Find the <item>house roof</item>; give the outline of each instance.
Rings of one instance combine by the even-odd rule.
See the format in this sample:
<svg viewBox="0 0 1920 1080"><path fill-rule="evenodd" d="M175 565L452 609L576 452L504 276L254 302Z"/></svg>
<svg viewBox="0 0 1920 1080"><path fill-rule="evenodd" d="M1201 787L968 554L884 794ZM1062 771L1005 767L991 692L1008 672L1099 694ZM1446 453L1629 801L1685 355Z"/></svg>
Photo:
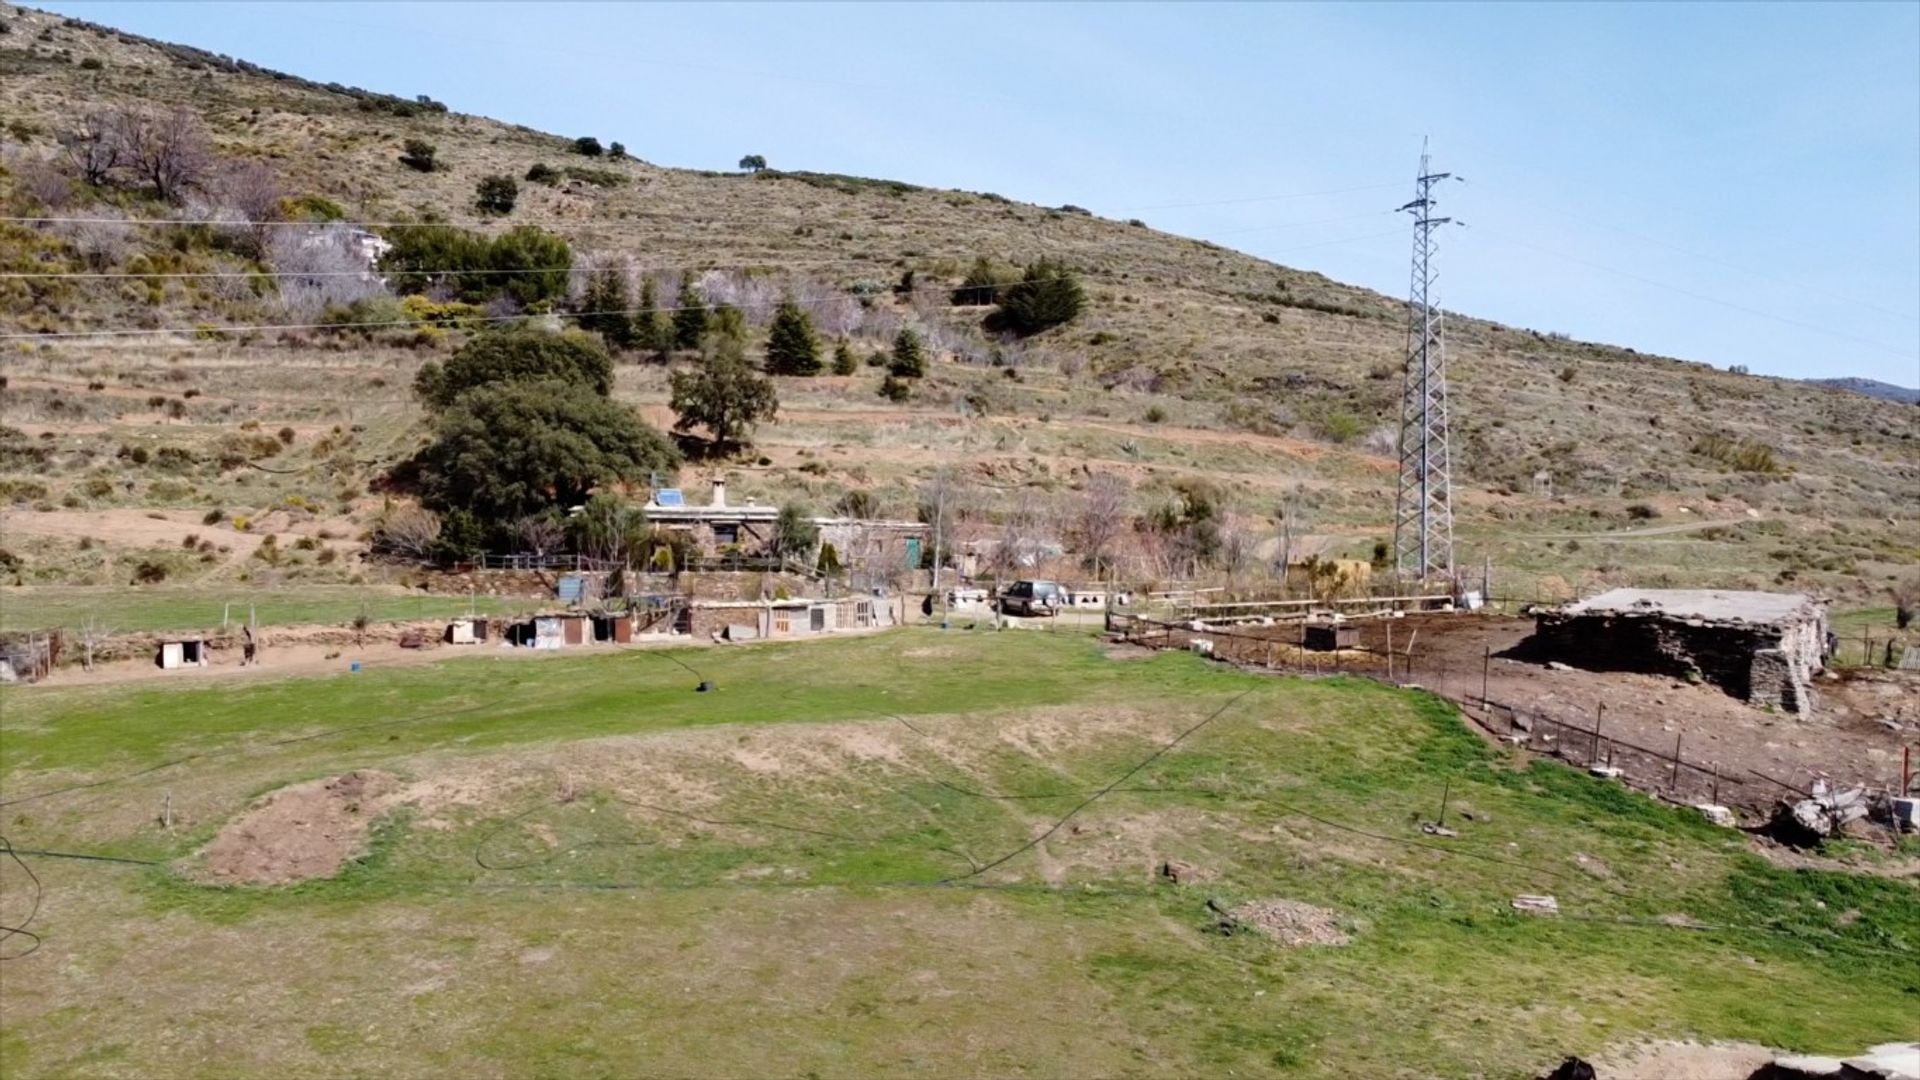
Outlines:
<svg viewBox="0 0 1920 1080"><path fill-rule="evenodd" d="M1813 616L1823 605L1809 595L1800 593L1774 593L1754 591L1618 588L1567 606L1561 611L1568 616L1649 616L1717 622L1759 624L1778 624Z"/></svg>

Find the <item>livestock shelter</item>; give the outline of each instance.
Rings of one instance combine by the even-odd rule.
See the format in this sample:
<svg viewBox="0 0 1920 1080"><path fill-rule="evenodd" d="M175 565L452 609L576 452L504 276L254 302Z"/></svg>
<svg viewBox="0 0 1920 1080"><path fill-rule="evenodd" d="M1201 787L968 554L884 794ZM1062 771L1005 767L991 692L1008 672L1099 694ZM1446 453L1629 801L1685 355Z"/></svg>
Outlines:
<svg viewBox="0 0 1920 1080"><path fill-rule="evenodd" d="M155 661L157 666L163 669L177 669L187 667L205 667L208 663L208 647L203 637L165 639L157 644Z"/></svg>
<svg viewBox="0 0 1920 1080"><path fill-rule="evenodd" d="M1758 706L1805 714L1813 709L1812 677L1823 668L1827 653L1828 627L1826 604L1805 594L1709 590L1659 590L1623 588L1537 614L1535 646L1546 657L1589 670L1642 672L1705 681Z"/></svg>

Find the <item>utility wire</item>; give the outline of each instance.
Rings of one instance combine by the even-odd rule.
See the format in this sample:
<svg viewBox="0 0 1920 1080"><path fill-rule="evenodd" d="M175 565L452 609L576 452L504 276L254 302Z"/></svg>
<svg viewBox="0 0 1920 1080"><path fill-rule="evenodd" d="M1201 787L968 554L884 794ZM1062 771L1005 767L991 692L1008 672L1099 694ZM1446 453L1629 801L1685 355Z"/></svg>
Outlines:
<svg viewBox="0 0 1920 1080"><path fill-rule="evenodd" d="M1863 345L1907 359L1920 358L1918 354L1880 342L1779 315L1765 310L1740 304L1588 260L1514 237L1477 227L1475 232L1515 245L1691 298L1788 325Z"/></svg>

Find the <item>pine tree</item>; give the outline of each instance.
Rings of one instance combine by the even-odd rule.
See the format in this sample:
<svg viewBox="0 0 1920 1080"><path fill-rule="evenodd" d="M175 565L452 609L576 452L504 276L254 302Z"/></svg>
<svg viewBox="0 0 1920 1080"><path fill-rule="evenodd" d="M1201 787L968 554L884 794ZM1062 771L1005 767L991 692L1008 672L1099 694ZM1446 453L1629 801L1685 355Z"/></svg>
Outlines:
<svg viewBox="0 0 1920 1080"><path fill-rule="evenodd" d="M998 308L990 320L994 329L1004 329L1023 336L1036 333L1074 319L1084 307L1084 293L1076 276L1061 263L1048 259L1043 259L1027 267L1022 280L1002 290Z"/></svg>
<svg viewBox="0 0 1920 1080"><path fill-rule="evenodd" d="M833 374L841 376L849 376L855 374L859 366L859 362L846 339L842 338L838 343L835 349L832 368Z"/></svg>
<svg viewBox="0 0 1920 1080"><path fill-rule="evenodd" d="M889 374L901 378L924 378L928 368L926 353L920 336L909 328L903 328L896 336L888 366Z"/></svg>
<svg viewBox="0 0 1920 1080"><path fill-rule="evenodd" d="M765 368L770 374L792 376L816 376L822 368L818 343L808 314L790 298L779 304L771 326L766 351Z"/></svg>
<svg viewBox="0 0 1920 1080"><path fill-rule="evenodd" d="M672 344L675 348L687 350L698 349L708 327L709 311L694 282L692 274L683 276L672 316Z"/></svg>
<svg viewBox="0 0 1920 1080"><path fill-rule="evenodd" d="M588 284L583 300L583 313L579 321L582 328L601 334L609 347L615 349L630 349L638 343L633 319L629 311L630 305L625 276L616 268L604 268L594 273Z"/></svg>
<svg viewBox="0 0 1920 1080"><path fill-rule="evenodd" d="M643 279L637 313L634 320L634 334L636 345L641 348L663 353L672 346L673 328L666 314L658 310L658 298L656 285L651 276Z"/></svg>

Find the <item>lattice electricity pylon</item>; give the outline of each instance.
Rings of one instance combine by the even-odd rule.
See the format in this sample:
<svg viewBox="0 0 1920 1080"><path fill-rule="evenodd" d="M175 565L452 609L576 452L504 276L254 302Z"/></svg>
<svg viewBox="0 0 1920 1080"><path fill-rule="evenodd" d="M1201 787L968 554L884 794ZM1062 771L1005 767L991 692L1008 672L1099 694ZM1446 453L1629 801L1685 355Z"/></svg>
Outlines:
<svg viewBox="0 0 1920 1080"><path fill-rule="evenodd" d="M1453 174L1431 172L1429 156L1423 144L1415 199L1399 209L1413 214L1414 228L1407 351L1399 448L1399 468L1395 528L1395 568L1398 579L1412 583L1452 578L1453 562L1449 420L1442 313L1437 304L1434 267L1435 231L1453 219L1435 216L1434 188Z"/></svg>

